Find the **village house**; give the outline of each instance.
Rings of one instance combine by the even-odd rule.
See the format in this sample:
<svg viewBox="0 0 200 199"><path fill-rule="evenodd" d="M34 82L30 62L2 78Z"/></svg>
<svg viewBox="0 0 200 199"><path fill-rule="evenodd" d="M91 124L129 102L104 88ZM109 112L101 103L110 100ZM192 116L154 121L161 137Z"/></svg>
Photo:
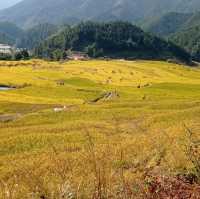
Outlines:
<svg viewBox="0 0 200 199"><path fill-rule="evenodd" d="M0 53L3 54L12 54L14 49L12 46L5 44L0 44Z"/></svg>
<svg viewBox="0 0 200 199"><path fill-rule="evenodd" d="M70 52L69 56L68 54L68 59L73 60L88 60L89 58L87 54L82 52L72 51L74 52Z"/></svg>

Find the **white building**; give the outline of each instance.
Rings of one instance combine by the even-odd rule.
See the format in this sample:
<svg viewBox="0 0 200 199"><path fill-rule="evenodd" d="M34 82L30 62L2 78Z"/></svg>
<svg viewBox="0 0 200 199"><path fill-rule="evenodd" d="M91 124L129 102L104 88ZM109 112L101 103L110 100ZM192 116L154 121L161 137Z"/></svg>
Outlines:
<svg viewBox="0 0 200 199"><path fill-rule="evenodd" d="M14 49L13 47L6 44L0 44L0 53L5 54L12 54L12 53Z"/></svg>

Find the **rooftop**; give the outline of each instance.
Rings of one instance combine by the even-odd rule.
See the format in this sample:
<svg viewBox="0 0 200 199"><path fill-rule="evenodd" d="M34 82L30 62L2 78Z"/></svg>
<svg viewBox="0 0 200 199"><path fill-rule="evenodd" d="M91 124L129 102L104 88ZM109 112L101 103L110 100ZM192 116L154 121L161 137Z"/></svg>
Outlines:
<svg viewBox="0 0 200 199"><path fill-rule="evenodd" d="M11 49L12 47L12 46L5 44L0 44L0 48L3 49Z"/></svg>

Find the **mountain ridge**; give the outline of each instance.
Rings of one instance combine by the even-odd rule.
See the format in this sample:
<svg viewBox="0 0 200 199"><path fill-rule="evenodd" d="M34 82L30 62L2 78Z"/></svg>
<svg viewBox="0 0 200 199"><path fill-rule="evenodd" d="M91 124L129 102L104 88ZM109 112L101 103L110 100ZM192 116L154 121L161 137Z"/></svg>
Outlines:
<svg viewBox="0 0 200 199"><path fill-rule="evenodd" d="M196 12L196 13L187 14L181 13L168 13L164 15L154 19L149 19L144 22L146 23L140 24L143 29L148 32L150 32L160 37L162 37L168 40L169 40L183 48L189 53L191 54L193 59L197 61L200 61L200 44L199 46L200 40L200 12Z"/></svg>
<svg viewBox="0 0 200 199"><path fill-rule="evenodd" d="M143 29L148 32L150 32L162 37L167 37L171 35L169 34L174 34L174 33L200 25L200 12L190 13L170 12L163 15L156 17L143 20L139 25Z"/></svg>
<svg viewBox="0 0 200 199"><path fill-rule="evenodd" d="M170 0L163 2L163 0L155 0L154 2L147 0L108 0L104 1L96 0L56 0L58 1L50 0L41 1L39 0L23 0L23 1L11 7L0 12L0 21L9 21L21 26L25 28L29 28L40 23L52 23L56 24L61 23L71 23L83 21L88 20L98 20L102 21L119 20L123 20L132 22L136 22L146 17L153 16L175 11L188 12L192 12L200 9L200 3L196 0L187 1L183 0Z"/></svg>

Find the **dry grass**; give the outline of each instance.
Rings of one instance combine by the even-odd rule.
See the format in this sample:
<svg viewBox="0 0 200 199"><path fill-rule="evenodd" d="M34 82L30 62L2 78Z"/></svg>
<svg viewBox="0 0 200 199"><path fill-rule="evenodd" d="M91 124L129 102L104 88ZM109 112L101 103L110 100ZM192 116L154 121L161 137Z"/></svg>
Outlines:
<svg viewBox="0 0 200 199"><path fill-rule="evenodd" d="M198 198L200 194L198 185L200 176L199 158L200 104L200 69L160 62L137 61L133 62L119 61L95 61L59 63L55 62L47 62L36 60L23 62L0 62L0 84L17 86L19 89L8 91L0 91L0 118L4 118L8 115L14 119L8 121L0 120L0 199L58 199L87 198L100 199L117 198L121 199L168 198ZM98 98L104 93L113 93L116 92L119 96L115 98L94 103L87 103ZM63 107L65 104L67 108L60 112L54 112L54 107ZM185 196L178 195L181 191Z"/></svg>

